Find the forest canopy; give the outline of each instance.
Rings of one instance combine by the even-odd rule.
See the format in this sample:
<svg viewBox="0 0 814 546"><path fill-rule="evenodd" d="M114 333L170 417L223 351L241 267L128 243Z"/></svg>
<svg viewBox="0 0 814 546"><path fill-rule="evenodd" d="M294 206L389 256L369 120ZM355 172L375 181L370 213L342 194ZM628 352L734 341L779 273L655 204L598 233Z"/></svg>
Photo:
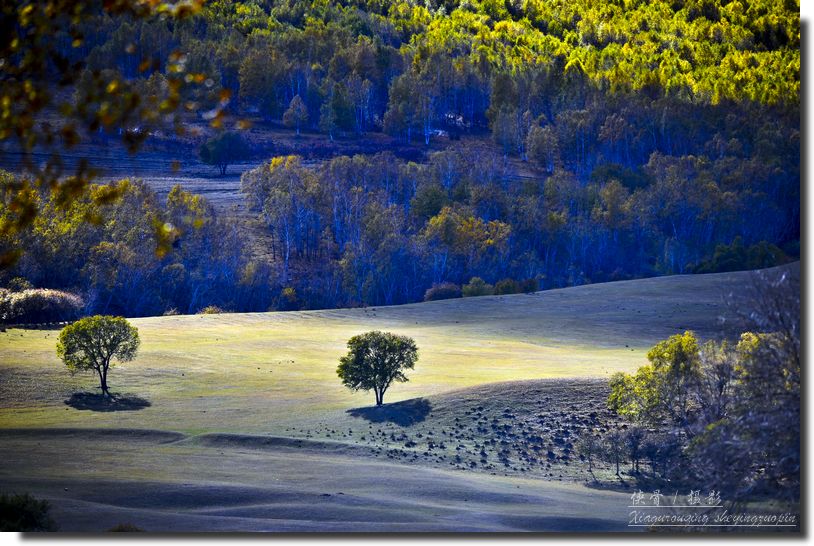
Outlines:
<svg viewBox="0 0 814 546"><path fill-rule="evenodd" d="M800 256L800 2L693 0L611 2L518 0L383 1L379 0L247 1L192 2L182 18L157 10L112 9L108 4L88 4L80 17L58 19L58 39L36 43L68 62L75 75L62 82L60 64L44 62L32 84L49 87L31 117L21 116L15 97L26 89L21 52L8 40L2 57L18 61L0 70L3 88L0 152L14 151L15 142L68 105L70 131L54 138L54 159L79 141L106 146L110 137L169 140L194 155L200 149L225 172L226 162L210 157L207 145L253 124L324 136L322 153L310 144L240 150L257 166L244 172L241 185L252 222L218 215L207 200L176 188L163 203L149 186L135 181L92 185L89 177L63 180L61 186L32 187L29 172L0 173L0 284L22 279L33 286L79 293L90 311L131 315L196 311L212 305L231 311L404 303L447 294L482 293L485 289L463 289L475 279L496 292L529 290L662 274L725 271L773 266ZM49 23L38 3L4 11L4 18ZM370 142L378 142L352 155L335 148L335 140ZM167 114L139 126L127 108Z"/></svg>

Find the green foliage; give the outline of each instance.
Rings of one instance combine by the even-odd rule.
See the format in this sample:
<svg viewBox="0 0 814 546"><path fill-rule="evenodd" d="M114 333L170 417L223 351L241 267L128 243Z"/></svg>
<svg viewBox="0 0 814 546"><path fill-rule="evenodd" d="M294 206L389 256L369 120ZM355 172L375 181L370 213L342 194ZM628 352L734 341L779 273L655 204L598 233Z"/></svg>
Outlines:
<svg viewBox="0 0 814 546"><path fill-rule="evenodd" d="M447 283L435 284L426 291L424 297L424 301L433 301L457 298L460 298L462 294L461 287L453 283Z"/></svg>
<svg viewBox="0 0 814 546"><path fill-rule="evenodd" d="M730 500L753 499L761 494L796 502L800 495L801 399L800 292L799 278L789 273L766 273L751 291L749 320L757 332L743 332L737 344L709 342L700 347L690 332L672 337L657 344L647 355L652 364L640 368L635 374L616 374L611 378L608 405L614 411L657 431L642 438L629 436L626 440L633 460L640 455L652 462L654 478L659 464L661 477L694 476L698 483L728 491Z"/></svg>
<svg viewBox="0 0 814 546"><path fill-rule="evenodd" d="M463 297L471 297L491 295L494 294L494 287L479 277L473 277L467 284L462 287L462 293Z"/></svg>
<svg viewBox="0 0 814 546"><path fill-rule="evenodd" d="M411 208L415 216L425 221L437 215L449 202L447 193L442 186L435 184L427 184L420 187L417 191L411 202Z"/></svg>
<svg viewBox="0 0 814 546"><path fill-rule="evenodd" d="M278 303L277 308L284 311L291 311L300 309L301 303L299 300L296 289L292 287L286 287L281 291Z"/></svg>
<svg viewBox="0 0 814 546"><path fill-rule="evenodd" d="M688 331L683 334L678 334L656 344L648 353L649 365L642 367L633 375L623 373L615 374L610 381L611 393L608 400L608 407L621 415L643 423L658 424L669 422L673 425L685 428L690 425L690 417L694 402L691 392L701 379L700 352L697 339L693 333Z"/></svg>
<svg viewBox="0 0 814 546"><path fill-rule="evenodd" d="M516 294L521 292L520 284L515 279L502 279L496 282L494 288L494 293L497 295L501 295Z"/></svg>
<svg viewBox="0 0 814 546"><path fill-rule="evenodd" d="M224 310L217 306L211 305L202 308L196 313L202 315L223 314Z"/></svg>
<svg viewBox="0 0 814 546"><path fill-rule="evenodd" d="M0 532L32 532L57 531L57 526L49 515L50 505L47 501L37 499L29 494L0 494Z"/></svg>
<svg viewBox="0 0 814 546"><path fill-rule="evenodd" d="M248 144L241 134L233 132L222 132L206 141L200 148L199 153L202 162L210 165L214 165L218 167L222 176L224 175L229 164L246 159L250 156L251 150Z"/></svg>
<svg viewBox="0 0 814 546"><path fill-rule="evenodd" d="M529 159L538 167L544 170L552 174L560 162L559 142L554 127L550 125L543 127L535 125L531 127L526 139L526 147Z"/></svg>
<svg viewBox="0 0 814 546"><path fill-rule="evenodd" d="M28 280L22 277L13 277L7 284L6 288L13 292L19 292L30 289L33 289L34 287Z"/></svg>
<svg viewBox="0 0 814 546"><path fill-rule="evenodd" d="M352 337L348 342L349 353L341 358L337 372L344 385L352 390L374 390L377 406L382 404L384 394L393 382L406 382L408 379L404 373L407 369L413 369L418 358L418 348L411 338L386 332L373 331Z"/></svg>
<svg viewBox="0 0 814 546"><path fill-rule="evenodd" d="M742 237L737 236L730 245L721 244L717 245L711 258L696 265L693 269L693 273L710 273L769 268L786 263L790 260L781 249L776 246L765 241L761 241L748 247L744 246Z"/></svg>
<svg viewBox="0 0 814 546"><path fill-rule="evenodd" d="M97 315L81 319L63 329L60 333L57 345L57 355L65 364L72 373L80 371L94 371L98 374L103 395L110 396L107 383L108 371L115 361L126 362L134 359L140 343L137 329L122 317L117 317Z"/></svg>

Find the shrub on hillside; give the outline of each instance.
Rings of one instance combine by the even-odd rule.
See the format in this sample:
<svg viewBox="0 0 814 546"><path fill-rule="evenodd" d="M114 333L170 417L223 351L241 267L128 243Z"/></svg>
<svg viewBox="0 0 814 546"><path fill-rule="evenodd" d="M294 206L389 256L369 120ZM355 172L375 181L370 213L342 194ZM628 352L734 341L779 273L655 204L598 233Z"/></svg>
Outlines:
<svg viewBox="0 0 814 546"><path fill-rule="evenodd" d="M494 287L490 284L487 283L479 277L473 277L467 284L462 287L462 293L463 297L473 297L490 295L494 294Z"/></svg>
<svg viewBox="0 0 814 546"><path fill-rule="evenodd" d="M536 292L539 288L538 281L536 278L527 279L520 282L520 286L521 292L525 293L529 293Z"/></svg>
<svg viewBox="0 0 814 546"><path fill-rule="evenodd" d="M293 287L286 287L281 292L279 297L277 306L278 310L287 311L292 311L301 309L299 297L295 288Z"/></svg>
<svg viewBox="0 0 814 546"><path fill-rule="evenodd" d="M23 532L54 531L58 529L49 515L50 504L44 500L39 500L29 494L16 494L12 495L0 494L0 532Z"/></svg>
<svg viewBox="0 0 814 546"><path fill-rule="evenodd" d="M504 279L497 282L494 287L494 293L497 295L503 295L534 292L538 290L538 282L536 278L519 281L512 279Z"/></svg>
<svg viewBox="0 0 814 546"><path fill-rule="evenodd" d="M77 295L62 291L49 289L27 289L17 292L6 289L0 289L0 322L8 324L44 323L70 321L79 317L85 306L84 301Z"/></svg>
<svg viewBox="0 0 814 546"><path fill-rule="evenodd" d="M440 284L435 284L425 292L424 301L433 301L457 298L461 297L461 287L453 283L442 283Z"/></svg>
<svg viewBox="0 0 814 546"><path fill-rule="evenodd" d="M198 310L197 314L203 315L216 314L221 314L225 312L222 308L214 305L210 305ZM177 310L176 313L177 315Z"/></svg>
<svg viewBox="0 0 814 546"><path fill-rule="evenodd" d="M18 292L23 291L29 289L33 289L34 287L28 280L23 277L13 277L7 284L6 288L13 292Z"/></svg>
<svg viewBox="0 0 814 546"><path fill-rule="evenodd" d="M494 294L499 295L516 294L521 292L521 288L519 283L513 279L503 279L495 283L494 290Z"/></svg>
<svg viewBox="0 0 814 546"><path fill-rule="evenodd" d="M697 264L691 271L695 273L707 273L726 272L767 268L788 263L791 259L777 246L764 241L746 247L743 243L742 237L737 236L730 245L718 244L711 258Z"/></svg>

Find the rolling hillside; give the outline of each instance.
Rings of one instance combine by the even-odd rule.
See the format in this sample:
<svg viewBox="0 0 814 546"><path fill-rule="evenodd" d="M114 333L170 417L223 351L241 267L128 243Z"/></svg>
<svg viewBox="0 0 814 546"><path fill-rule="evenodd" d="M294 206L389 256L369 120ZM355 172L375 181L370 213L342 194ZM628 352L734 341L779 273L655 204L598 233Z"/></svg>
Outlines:
<svg viewBox="0 0 814 546"><path fill-rule="evenodd" d="M12 329L0 335L0 455L8 462L0 469L0 491L27 491L52 502L54 518L63 530L104 530L123 522L151 531L401 531L627 530L628 481L605 491L579 484L595 476L613 477L610 467L597 466L591 475L575 453L573 441L585 430L604 431L616 419L604 406L607 375L644 364L647 349L658 340L687 328L706 339L737 331L737 298L755 279L753 272L671 277L576 287L533 294L452 300L396 307L304 312L134 318L143 347L137 360L112 371L111 386L120 395L117 408L93 406L94 378L69 375L53 354L57 331ZM334 372L347 337L375 328L414 336L422 354L409 383L393 386L382 408L371 408L372 396L345 391Z"/></svg>
<svg viewBox="0 0 814 546"><path fill-rule="evenodd" d="M135 394L152 404L138 411L118 412L71 411L64 402L74 391L92 391L96 384L90 375L71 377L55 355L56 331L12 329L0 335L1 391L0 427L62 426L132 427L193 432L234 431L253 433L276 432L372 402L372 396L346 391L334 373L348 337L372 329L388 330L415 337L421 356L409 383L396 385L387 393L386 403L494 382L546 378L607 377L615 371L631 371L645 362L645 353L656 341L689 328L706 340L723 336L721 317L735 318L724 300L743 292L753 274L745 272L697 276L678 276L593 285L521 295L481 297L381 308L296 312L162 317L134 319L143 343L136 361L113 369L109 378L114 392Z"/></svg>

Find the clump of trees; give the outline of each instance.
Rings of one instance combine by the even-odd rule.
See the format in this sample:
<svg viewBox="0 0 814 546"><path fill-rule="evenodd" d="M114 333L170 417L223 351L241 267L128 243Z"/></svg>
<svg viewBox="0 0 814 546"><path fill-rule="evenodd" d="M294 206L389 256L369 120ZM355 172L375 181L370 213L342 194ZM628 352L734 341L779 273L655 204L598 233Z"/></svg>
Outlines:
<svg viewBox="0 0 814 546"><path fill-rule="evenodd" d="M211 125L220 127L230 92L215 86L211 77L179 48L169 28L182 25L200 11L200 3L124 0L113 3L60 1L49 3L7 4L0 7L4 30L0 35L0 50L4 62L0 64L0 143L9 144L21 155L22 180L5 191L1 201L13 204L10 213L0 214L0 233L14 235L30 227L39 212L38 200L50 197L60 208L70 206L76 198L92 198L98 206L108 202L115 195L93 193L89 190L98 165L87 159L66 163L63 156L80 144L100 138L116 138L129 152L136 152L150 135L162 131L183 133L183 113L208 108ZM15 263L24 247L0 248L0 269Z"/></svg>
<svg viewBox="0 0 814 546"><path fill-rule="evenodd" d="M343 384L351 390L374 391L376 406L382 406L384 395L393 382L406 382L409 378L404 374L408 370L413 369L418 358L418 349L413 339L388 332L374 331L352 337L347 344L349 352L341 358L337 373Z"/></svg>
<svg viewBox="0 0 814 546"><path fill-rule="evenodd" d="M637 426L619 438L607 436L607 441L613 444L613 460L619 463L624 452L637 472L639 459L649 459L653 477L684 480L691 475L706 486L727 491L733 501L769 495L776 499L798 500L800 492L800 411L801 407L800 310L799 280L787 272L766 277L754 294L755 307L750 316L755 331L743 333L736 343L709 341L701 345L692 332L676 335L657 344L648 354L649 363L634 374L618 374L612 378L608 406Z"/></svg>
<svg viewBox="0 0 814 546"><path fill-rule="evenodd" d="M268 228L272 259L276 262L282 285L294 287L305 307L401 304L423 300L431 286L449 283L463 286L476 276L502 294L664 274L706 270L704 264L721 247L740 237L744 245L777 249L769 252L751 252L759 258L730 261L725 270L778 265L788 260L784 251L763 242L769 237L793 254L798 251L798 181L788 180L790 193L766 208L774 179L757 174L742 192L722 180L733 180L745 165L738 160L667 156L655 152L642 168L598 166L584 182L574 172L558 167L552 175L519 180L505 170L503 162L489 147L473 151L456 146L431 154L423 164L399 160L388 152L367 156L337 157L313 167L297 156L278 157L243 175L241 186L249 205ZM764 196L757 203L754 190Z"/></svg>
<svg viewBox="0 0 814 546"><path fill-rule="evenodd" d="M383 130L409 141L419 134L425 144L440 134L488 128L504 154L528 158L551 174L559 163L574 165L581 178L588 175L599 158L629 167L645 163L652 152L687 155L718 134L710 153L748 157L755 148L728 133L749 117L772 132L788 111L791 128L799 129L800 43L799 4L758 0L745 5L715 1L689 5L664 0L599 8L589 0L564 4L537 2L503 4L485 1L437 3L309 1L268 5L218 0L204 4L184 2L59 3L23 9L11 4L2 11L10 27L0 43L9 60L0 69L4 85L0 141L12 140L27 153L27 168L34 176L37 190L52 185L66 203L89 188L93 164L82 163L68 180L61 180L61 153L82 142L114 135L134 150L155 132L183 132L183 112L199 110L214 128L225 128L225 113L287 120L292 127L318 128L330 135ZM20 187L15 197L28 211L35 202L31 186ZM33 150L45 146L53 150L44 169L34 161ZM26 226L31 217L21 213L9 225ZM723 114L707 127L703 125L711 111Z"/></svg>
<svg viewBox="0 0 814 546"><path fill-rule="evenodd" d="M140 342L137 329L122 317L102 316L92 316L83 318L64 328L60 333L57 345L57 355L65 364L72 373L86 371L97 372L103 397L112 398L107 381L109 368L117 362L128 362L135 358Z"/></svg>
<svg viewBox="0 0 814 546"><path fill-rule="evenodd" d="M763 241L748 246L744 245L742 237L738 236L729 244L721 244L717 245L711 257L707 260L702 261L692 268L692 273L708 273L734 271L749 269L762 269L786 263L790 260L782 250L773 244Z"/></svg>

